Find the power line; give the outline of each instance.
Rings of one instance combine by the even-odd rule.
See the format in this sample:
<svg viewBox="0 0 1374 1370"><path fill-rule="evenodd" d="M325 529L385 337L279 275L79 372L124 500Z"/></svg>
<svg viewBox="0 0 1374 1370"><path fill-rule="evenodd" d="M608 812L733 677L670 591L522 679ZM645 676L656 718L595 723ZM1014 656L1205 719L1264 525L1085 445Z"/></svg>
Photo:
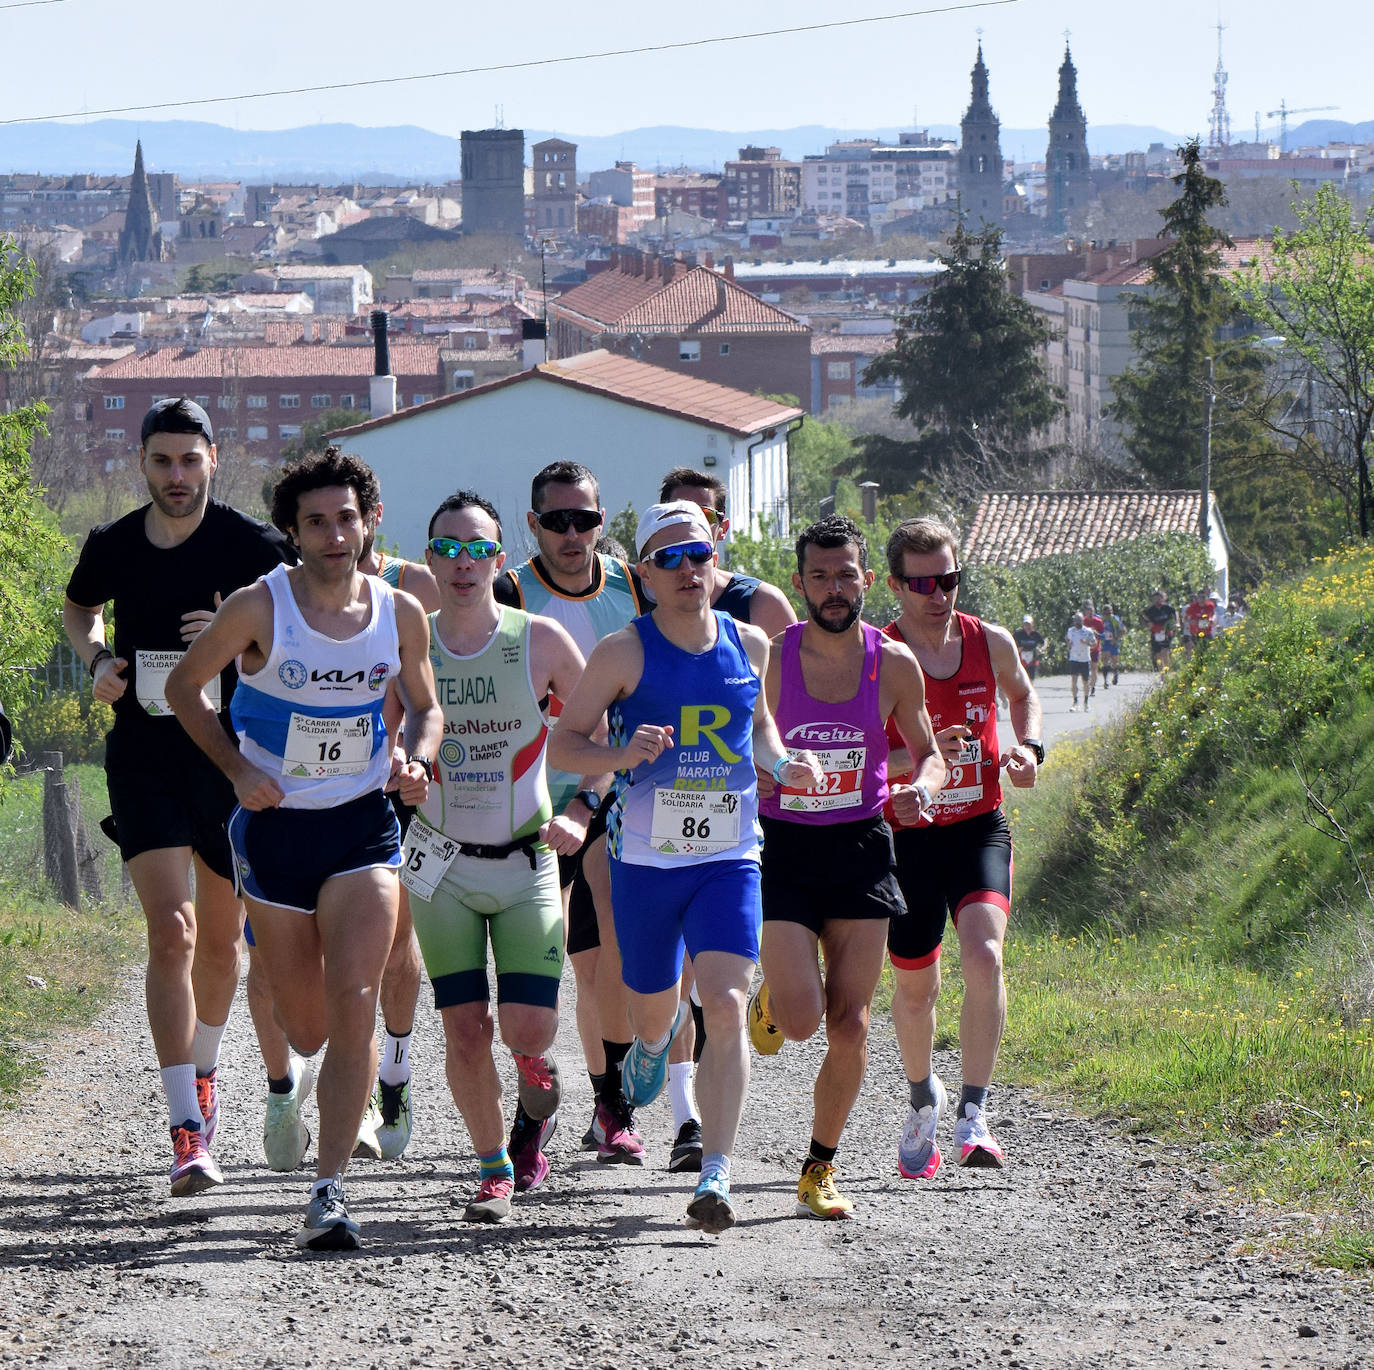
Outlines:
<svg viewBox="0 0 1374 1370"><path fill-rule="evenodd" d="M5 3L0 3L0 10L6 10L46 5L67 3L69 0L9 0Z"/></svg>
<svg viewBox="0 0 1374 1370"><path fill-rule="evenodd" d="M969 0L965 3L905 12L630 48L387 78L375 78L218 97L208 97L95 110L87 110L0 120L0 126L24 123L152 111L354 89L503 72L695 48L880 23L1019 3L1019 0ZM60 3L64 0L24 0L24 3Z"/></svg>

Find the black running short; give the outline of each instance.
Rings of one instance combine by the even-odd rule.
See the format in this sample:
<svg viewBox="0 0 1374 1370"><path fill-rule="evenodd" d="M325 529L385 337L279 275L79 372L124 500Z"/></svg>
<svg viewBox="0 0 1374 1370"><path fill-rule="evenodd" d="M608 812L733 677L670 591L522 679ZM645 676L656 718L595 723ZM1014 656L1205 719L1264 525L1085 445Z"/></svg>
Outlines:
<svg viewBox="0 0 1374 1370"><path fill-rule="evenodd" d="M566 951L568 956L599 948L600 938L594 899L582 869L583 856L590 844L606 833L606 821L610 800L608 796L588 823L586 839L578 852L571 856L559 856L561 888L567 889L570 885L568 904L568 933Z"/></svg>
<svg viewBox="0 0 1374 1370"><path fill-rule="evenodd" d="M882 817L837 824L804 824L764 816L760 821L763 832L761 888L763 921L798 922L819 936L826 921L838 919L899 918L905 913L905 904L896 878L892 831Z"/></svg>
<svg viewBox="0 0 1374 1370"><path fill-rule="evenodd" d="M906 970L931 965L938 957L947 918L952 916L957 926L960 910L970 903L989 903L1009 912L1012 877L1012 848L1010 830L1003 812L999 809L949 824L898 829L894 834L897 877L907 904L907 917L892 920L887 947L894 966Z"/></svg>
<svg viewBox="0 0 1374 1370"><path fill-rule="evenodd" d="M165 748L152 748L115 730L108 737L105 768L112 818L101 829L116 842L125 863L148 850L189 847L211 871L227 880L233 880L234 865L225 826L236 802L233 786L222 772L170 720L167 724L182 736Z"/></svg>

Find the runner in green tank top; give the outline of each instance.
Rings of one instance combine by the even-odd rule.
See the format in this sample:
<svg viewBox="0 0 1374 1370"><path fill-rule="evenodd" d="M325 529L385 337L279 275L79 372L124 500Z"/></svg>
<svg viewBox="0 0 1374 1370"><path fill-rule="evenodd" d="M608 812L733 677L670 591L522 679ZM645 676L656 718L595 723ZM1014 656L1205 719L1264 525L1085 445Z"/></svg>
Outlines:
<svg viewBox="0 0 1374 1370"><path fill-rule="evenodd" d="M499 1221L508 1215L517 1179L506 1148L500 1082L492 1055L494 1028L486 969L488 939L496 966L500 1037L516 1058L521 1103L532 1118L549 1126L538 1140L547 1141L561 1092L557 1068L547 1050L555 1036L564 940L557 854L579 847L584 834L567 824L553 824L545 766L547 728L539 703L551 690L566 698L582 672L583 656L565 629L550 619L497 605L491 587L503 563L500 520L487 500L462 490L444 501L430 522L426 560L438 583L440 609L430 618L432 663L438 672L445 733L436 758L433 795L412 821L403 852L403 880L411 894L412 916L445 1031L450 1086L481 1165L478 1190L464 1213L469 1221ZM541 1145L535 1169L522 1175L522 1188L534 1188L548 1172Z"/></svg>

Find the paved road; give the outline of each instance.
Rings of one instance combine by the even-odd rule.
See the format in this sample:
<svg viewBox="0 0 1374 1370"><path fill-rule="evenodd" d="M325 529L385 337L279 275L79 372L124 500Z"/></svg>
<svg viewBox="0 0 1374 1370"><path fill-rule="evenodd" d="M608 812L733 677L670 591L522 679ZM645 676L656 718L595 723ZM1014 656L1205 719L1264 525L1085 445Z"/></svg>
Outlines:
<svg viewBox="0 0 1374 1370"><path fill-rule="evenodd" d="M1104 688L1100 682L1087 711L1071 712L1070 679L1069 675L1039 676L1035 682L1044 713L1044 742L1048 746L1066 737L1089 732L1107 721L1116 719L1135 706L1160 678L1152 673L1122 673L1119 686Z"/></svg>

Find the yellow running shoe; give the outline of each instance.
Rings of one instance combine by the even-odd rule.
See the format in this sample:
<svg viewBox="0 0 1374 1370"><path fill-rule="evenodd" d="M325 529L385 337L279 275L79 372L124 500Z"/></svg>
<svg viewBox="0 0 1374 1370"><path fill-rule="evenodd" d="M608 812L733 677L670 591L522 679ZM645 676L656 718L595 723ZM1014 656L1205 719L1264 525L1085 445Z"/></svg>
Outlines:
<svg viewBox="0 0 1374 1370"><path fill-rule="evenodd" d="M760 1055L769 1056L778 1054L782 1048L784 1040L783 1035L773 1022L769 1010L769 994L766 982L761 980L757 989L750 998L747 1007L747 1020L750 1039L755 1049Z"/></svg>
<svg viewBox="0 0 1374 1370"><path fill-rule="evenodd" d="M834 1182L835 1165L822 1163L811 1166L800 1176L797 1192L797 1215L827 1219L845 1219L850 1217L854 1204L840 1194Z"/></svg>

